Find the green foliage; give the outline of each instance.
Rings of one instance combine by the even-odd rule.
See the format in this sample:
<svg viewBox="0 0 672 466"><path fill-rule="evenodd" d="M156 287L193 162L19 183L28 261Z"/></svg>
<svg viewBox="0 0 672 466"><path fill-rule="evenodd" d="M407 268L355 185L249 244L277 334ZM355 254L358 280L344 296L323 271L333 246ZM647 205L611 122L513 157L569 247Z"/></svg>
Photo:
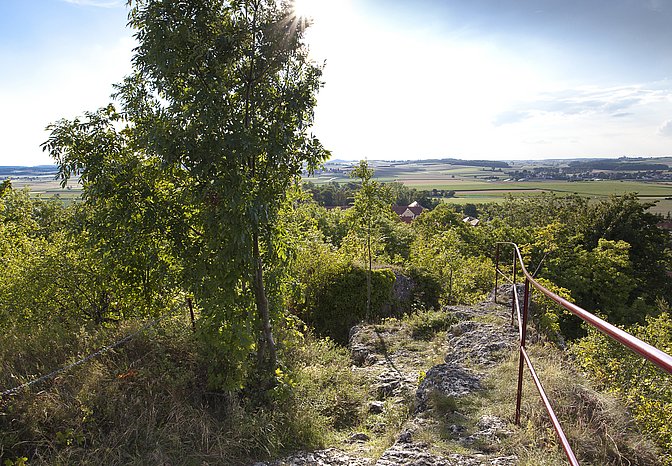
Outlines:
<svg viewBox="0 0 672 466"><path fill-rule="evenodd" d="M412 299L408 306L412 309L414 305L422 307L426 309L439 309L442 292L442 284L438 278L432 272L420 267L410 265L405 272L411 280L412 286Z"/></svg>
<svg viewBox="0 0 672 466"><path fill-rule="evenodd" d="M348 350L329 339L318 339L307 333L302 344L291 350L288 359L293 368L292 375L295 385L292 395L292 401L300 411L311 418L315 429L326 441L332 429L341 430L357 426L362 419L367 387L362 375L350 370L351 360Z"/></svg>
<svg viewBox="0 0 672 466"><path fill-rule="evenodd" d="M540 263L539 273L559 286L569 290L578 305L591 311L600 313L613 323L628 324L643 321L646 316L655 313L655 303L658 298L669 300L672 296L672 288L665 274L671 265L669 237L657 225L661 217L645 212L648 206L639 202L635 195L629 194L591 203L577 196L560 197L552 195L523 198L510 198L502 205L487 207L488 214L494 218L473 229L473 244L483 248L493 241L514 241L520 245L528 266L533 272ZM575 338L582 334L577 320L561 318L561 327L566 337Z"/></svg>
<svg viewBox="0 0 672 466"><path fill-rule="evenodd" d="M672 428L669 421L672 417L672 380L670 376L639 356L595 330L590 329L586 337L578 341L572 349L580 364L602 387L612 391L625 400L634 416L646 432L653 436L665 452L665 464L672 464ZM645 324L637 324L627 329L630 333L663 351L668 354L672 353L672 318L667 311L656 317L648 317Z"/></svg>
<svg viewBox="0 0 672 466"><path fill-rule="evenodd" d="M3 461L3 466L27 466L28 464L28 458L26 457L18 457L13 460L12 460L8 458Z"/></svg>
<svg viewBox="0 0 672 466"><path fill-rule="evenodd" d="M346 183L340 183L333 181L325 184L317 185L311 182L303 182L303 188L310 193L315 202L322 206L350 206L354 201L355 192L359 189L359 185L353 181Z"/></svg>
<svg viewBox="0 0 672 466"><path fill-rule="evenodd" d="M361 187L355 196L355 201L353 207L346 214L351 225L349 233L344 242L344 246L348 246L355 258L365 260L367 265L366 286L366 297L365 318L369 317L372 311L372 295L373 291L372 274L373 261L377 254L382 248L382 235L380 224L385 217L391 218L393 214L390 208L390 193L388 188L372 180L373 172L366 160L361 160L358 166L350 172L350 177L361 179ZM361 248L358 246L361 240Z"/></svg>
<svg viewBox="0 0 672 466"><path fill-rule="evenodd" d="M302 315L320 334L329 336L341 344L347 344L350 328L367 318L366 300L367 300L366 288L368 270L344 261L329 264L322 264L321 268L315 272L306 286L306 299L303 310ZM369 317L374 318L387 316L392 312L393 298L392 292L396 274L391 269L376 269L371 272L371 311Z"/></svg>
<svg viewBox="0 0 672 466"><path fill-rule="evenodd" d="M413 202L417 202L426 209L432 210L440 204L440 200L432 196L435 194L427 190L419 190L415 188L407 186L397 181L386 184L391 193L392 200L395 205L407 206Z"/></svg>
<svg viewBox="0 0 672 466"><path fill-rule="evenodd" d="M533 321L537 330L545 335L553 341L562 341L562 336L560 322L563 317L567 317L570 313L557 303L536 290L532 288L532 296L531 313ZM572 297L570 291L564 288L557 286L548 280L540 277L537 281L543 286L560 297L572 302Z"/></svg>
<svg viewBox="0 0 672 466"><path fill-rule="evenodd" d="M442 299L448 303L474 303L482 300L492 287L494 265L491 260L486 257L476 257L464 254L464 242L459 236L458 229L449 229L427 237L423 236L418 238L413 245L411 261L414 266L427 271L433 275L438 282L442 284Z"/></svg>
<svg viewBox="0 0 672 466"><path fill-rule="evenodd" d="M308 191L316 202L322 206L352 206L356 193L361 186L355 182L340 183L333 181L318 185L309 181L303 183L303 187ZM419 190L395 181L390 183L380 183L390 191L391 201L397 205L408 205L416 201L425 208L430 210L436 207L440 202L440 193L426 190Z"/></svg>
<svg viewBox="0 0 672 466"><path fill-rule="evenodd" d="M132 73L116 88L120 111L111 105L73 121L62 120L50 127L52 133L43 147L56 159L63 182L76 173L82 177L84 201L91 207L91 221L86 225L95 245L114 265L117 275L152 292L167 285L163 277L178 277L180 287L194 294L203 310L201 330L204 340L212 344L208 353L222 364L221 372L214 363L210 379L221 387L233 388L245 377L249 352L255 350L270 379L276 369L276 349L271 322L282 319L284 298L279 294L286 250L277 219L289 190L305 166L313 169L329 155L310 132L316 93L321 85L322 68L311 61L303 41L305 22L295 20L290 4L271 0L247 2L212 0L185 2L138 0L130 3L129 25L136 30Z"/></svg>
<svg viewBox="0 0 672 466"><path fill-rule="evenodd" d="M444 311L417 311L409 315L405 319L408 323L410 327L412 337L416 339L430 340L439 332L448 330L451 326L457 322L455 316Z"/></svg>
<svg viewBox="0 0 672 466"><path fill-rule="evenodd" d="M3 400L0 421L0 463L29 464L153 464L159 457L163 462L179 464L249 464L262 458L277 457L289 451L320 448L333 442L335 436L357 426L363 417L365 397L369 388L362 376L350 370L349 352L331 341L297 333L290 322L285 326L283 380L291 389L281 396L273 391L276 399L261 407L240 399L237 393L211 392L203 379L209 363L184 316L166 321L117 349L69 372L66 376ZM32 372L44 370L40 363L52 367L45 357L55 352L54 360L78 353L85 354L109 341L137 330L142 323L128 319L116 329L93 328L75 333L62 327L38 341L33 336L0 334L0 387L6 387L14 375L29 369L21 363L35 363Z"/></svg>

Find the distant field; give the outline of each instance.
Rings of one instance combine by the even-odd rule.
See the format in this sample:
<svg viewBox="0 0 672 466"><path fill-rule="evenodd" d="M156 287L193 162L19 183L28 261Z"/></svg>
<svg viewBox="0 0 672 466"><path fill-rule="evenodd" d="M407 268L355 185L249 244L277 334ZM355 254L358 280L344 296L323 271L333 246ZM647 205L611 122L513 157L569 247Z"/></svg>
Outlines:
<svg viewBox="0 0 672 466"><path fill-rule="evenodd" d="M459 204L497 202L502 201L505 196L532 196L551 191L560 195L574 194L595 199L601 199L614 195L636 192L643 201L658 203L651 210L665 215L672 210L672 183L635 181L583 181L575 182L550 180L522 182L514 181L505 181L510 177L505 173L486 167L481 167L426 163L421 164L407 163L374 166L376 180L384 182L396 181L420 190L430 190L434 189L455 191L455 197L442 199L446 202ZM342 182L353 181L344 173L329 173L305 179L318 184L326 183L331 181ZM538 165L518 165L517 169L527 168L531 169Z"/></svg>
<svg viewBox="0 0 672 466"><path fill-rule="evenodd" d="M18 178L11 181L13 188L18 189L22 189L26 188L30 189L30 197L46 199L57 197L67 204L75 202L81 198L81 185L76 181L72 181L68 183L68 188L61 188L60 181L50 178L31 179L25 178Z"/></svg>
<svg viewBox="0 0 672 466"><path fill-rule="evenodd" d="M662 182L618 181L582 181L578 182L558 181L533 181L527 182L503 181L509 177L506 173L483 167L452 165L441 163L394 163L374 162L375 178L379 181L386 182L397 181L420 190L430 190L434 189L455 191L455 197L442 199L443 201L456 204L498 202L503 200L505 196L532 196L547 192L553 192L559 195L575 194L595 199L601 199L613 194L636 192L642 201L658 203L650 210L666 215L672 211L672 183ZM13 187L20 189L27 186L34 197L49 198L56 195L66 203L74 202L81 197L81 186L75 181L70 183L69 189L62 189L58 181L51 178L18 178L12 180ZM334 181L340 183L353 181L345 172L323 172L311 177L303 179L320 185Z"/></svg>

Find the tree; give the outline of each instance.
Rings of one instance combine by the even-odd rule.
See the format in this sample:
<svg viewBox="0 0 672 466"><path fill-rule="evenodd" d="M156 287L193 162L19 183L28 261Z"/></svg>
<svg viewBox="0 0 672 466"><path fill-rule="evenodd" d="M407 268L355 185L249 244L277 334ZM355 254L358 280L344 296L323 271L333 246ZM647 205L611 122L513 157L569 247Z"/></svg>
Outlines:
<svg viewBox="0 0 672 466"><path fill-rule="evenodd" d="M356 193L354 205L351 211L356 233L363 233L365 241L365 252L367 267L367 289L366 318L370 316L371 302L371 275L373 259L373 242L379 230L379 221L385 217L390 217L392 213L390 206L390 197L388 189L376 181L372 179L374 171L370 168L366 160L361 160L355 169L351 171L350 176L361 180L361 189Z"/></svg>
<svg viewBox="0 0 672 466"><path fill-rule="evenodd" d="M195 0L188 2L173 0L132 0L128 23L135 29L138 43L133 60L133 72L117 88L115 99L120 103L120 112L111 106L78 120L57 122L44 146L57 160L63 181L75 174L81 175L86 201L99 204L113 196L106 206L117 224L130 225L133 219L150 211L149 228L169 242L169 249L182 264L184 285L200 299L204 309L202 325L212 347L218 349L221 366L210 379L218 385L240 385L248 365L242 361L255 346L259 365L268 376L276 369L276 346L272 330L273 315L280 314L280 299L272 294L277 285L266 280L280 261L277 216L287 190L305 166L312 169L329 155L310 131L316 94L321 85L321 68L309 60L302 38L306 25L291 11L291 5L273 0ZM132 198L116 191L124 184L118 174L141 172L149 182Z"/></svg>
<svg viewBox="0 0 672 466"><path fill-rule="evenodd" d="M638 282L637 291L639 295L645 295L652 306L657 296L662 296L669 300L672 296L672 291L667 273L671 263L668 234L656 225L662 220L662 216L647 211L654 204L640 202L635 192L620 196L613 196L591 206L584 232L586 248L592 249L597 246L601 238L614 241L625 241L630 245L629 258L632 263L632 275Z"/></svg>

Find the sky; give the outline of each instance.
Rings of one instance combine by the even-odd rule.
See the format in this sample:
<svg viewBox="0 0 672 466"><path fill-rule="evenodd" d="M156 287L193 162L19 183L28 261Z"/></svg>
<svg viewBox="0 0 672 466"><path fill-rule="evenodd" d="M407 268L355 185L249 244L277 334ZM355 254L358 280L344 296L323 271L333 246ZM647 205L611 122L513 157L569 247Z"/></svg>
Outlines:
<svg viewBox="0 0 672 466"><path fill-rule="evenodd" d="M672 0L296 0L315 20L307 36L313 60L326 63L313 131L336 158L398 160L442 157L501 160L586 157L653 156L672 155ZM48 137L45 127L61 118L71 118L108 104L115 83L129 73L134 40L127 24L125 0L0 0L0 165L32 165L53 163L39 146Z"/></svg>

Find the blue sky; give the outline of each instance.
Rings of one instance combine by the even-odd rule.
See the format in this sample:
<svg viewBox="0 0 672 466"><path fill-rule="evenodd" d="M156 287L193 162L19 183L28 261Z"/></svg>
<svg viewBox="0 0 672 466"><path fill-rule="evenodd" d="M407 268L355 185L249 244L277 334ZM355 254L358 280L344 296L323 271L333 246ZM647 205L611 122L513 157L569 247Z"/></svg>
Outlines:
<svg viewBox="0 0 672 466"><path fill-rule="evenodd" d="M403 159L443 157L513 159L607 156L672 156L672 0L298 0L316 19L308 38L314 59L326 60L325 85L318 98L314 131L336 158ZM0 0L0 165L51 163L38 147L47 137L43 127L60 118L69 118L107 104L113 85L129 72L133 33L126 28L126 2L110 0Z"/></svg>

